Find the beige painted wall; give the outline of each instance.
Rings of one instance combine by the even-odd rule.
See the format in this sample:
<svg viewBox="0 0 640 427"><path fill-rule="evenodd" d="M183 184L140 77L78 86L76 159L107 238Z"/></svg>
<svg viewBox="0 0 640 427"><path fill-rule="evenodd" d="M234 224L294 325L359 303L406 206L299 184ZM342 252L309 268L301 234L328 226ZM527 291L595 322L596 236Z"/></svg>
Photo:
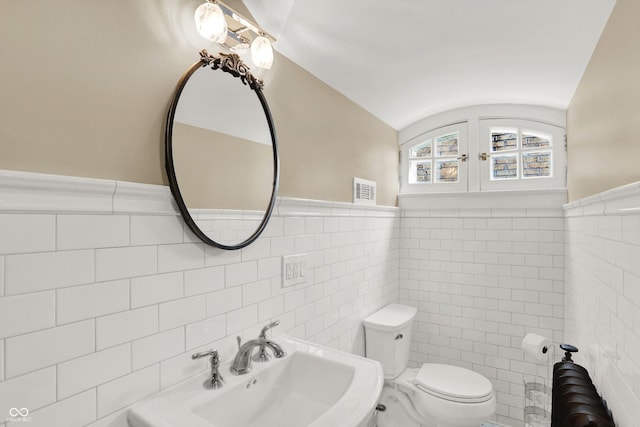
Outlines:
<svg viewBox="0 0 640 427"><path fill-rule="evenodd" d="M173 131L173 153L176 175L181 189L181 193L187 207L192 208L251 210L266 210L272 193L273 179L273 152L271 146L176 122ZM225 185L206 185L206 183L225 183Z"/></svg>
<svg viewBox="0 0 640 427"><path fill-rule="evenodd" d="M282 165L280 195L296 197L302 194L313 194L317 198L323 200L352 201L352 180L354 176L377 182L377 204L396 205L398 186L398 153L397 132L379 120L373 120L370 114L333 90L329 90L314 77L293 64L286 58L280 57L275 67L275 77L265 89L265 94L269 100L280 143Z"/></svg>
<svg viewBox="0 0 640 427"><path fill-rule="evenodd" d="M640 2L636 0L618 0L591 59L567 111L568 159L568 183L570 200L575 200L622 185L640 180L640 22Z"/></svg>
<svg viewBox="0 0 640 427"><path fill-rule="evenodd" d="M0 169L5 169L122 180L155 184L166 183L163 154L163 123L173 90L181 74L198 59L197 53L201 48L215 49L196 34L193 23L193 12L199 2L192 0L123 0L103 1L69 0L45 1L1 0L0 8ZM268 84L265 90L278 131L282 161L281 192L283 196L351 202L351 178L355 176L378 181L378 204L395 205L397 193L397 132L283 57L277 55L275 66L266 77ZM237 9L244 9L239 0L228 2Z"/></svg>

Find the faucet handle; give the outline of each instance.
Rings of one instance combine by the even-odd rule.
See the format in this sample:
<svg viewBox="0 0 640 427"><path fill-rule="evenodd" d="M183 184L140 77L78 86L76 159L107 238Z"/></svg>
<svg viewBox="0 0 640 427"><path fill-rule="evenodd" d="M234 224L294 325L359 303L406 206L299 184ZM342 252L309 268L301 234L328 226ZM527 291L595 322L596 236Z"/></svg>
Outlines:
<svg viewBox="0 0 640 427"><path fill-rule="evenodd" d="M279 320L276 320L271 323L265 326L261 331L259 338L266 338L266 334L267 330L271 329L279 325Z"/></svg>
<svg viewBox="0 0 640 427"><path fill-rule="evenodd" d="M219 367L220 363L219 354L217 350L209 350L204 352L196 353L191 356L193 360L199 359L204 357L211 356L210 363L212 369L216 369Z"/></svg>
<svg viewBox="0 0 640 427"><path fill-rule="evenodd" d="M208 350L208 351L196 353L191 356L193 360L199 359L205 357L210 356L217 361L219 360L218 352L215 350Z"/></svg>
<svg viewBox="0 0 640 427"><path fill-rule="evenodd" d="M193 360L198 359L209 356L211 356L210 363L211 367L211 371L209 377L204 381L203 386L206 389L218 389L222 387L224 383L224 379L218 370L220 364L219 355L217 350L208 350L208 351L196 353L191 356Z"/></svg>

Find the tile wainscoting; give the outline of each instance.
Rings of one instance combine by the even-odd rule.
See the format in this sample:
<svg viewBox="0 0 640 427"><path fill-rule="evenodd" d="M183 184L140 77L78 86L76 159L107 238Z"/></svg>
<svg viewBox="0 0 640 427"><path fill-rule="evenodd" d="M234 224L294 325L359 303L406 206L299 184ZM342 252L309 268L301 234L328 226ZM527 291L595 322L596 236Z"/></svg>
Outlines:
<svg viewBox="0 0 640 427"><path fill-rule="evenodd" d="M282 321L274 334L285 333L362 355L364 350L362 318L390 302L398 301L419 307L410 363L443 362L472 368L492 379L498 398L498 421L511 426L522 425L523 379L548 370L522 354L519 343L526 333L535 332L582 347L576 360L587 365L612 408L621 427L631 427L638 415L640 338L640 184L627 186L561 207L565 193L533 194L400 196L401 208L361 207L349 204L280 198L269 226L258 242L240 251L224 252L202 245L183 224L167 187L101 180L0 171L0 427L13 425L8 414L12 407L28 408L31 425L61 426L124 427L127 406L207 368L206 362L192 362L190 353L215 346L228 359L236 351L235 336L253 337L264 323L276 317ZM308 283L281 289L281 255L308 253Z"/></svg>
<svg viewBox="0 0 640 427"><path fill-rule="evenodd" d="M636 427L640 418L640 183L634 183L565 205L566 225L565 310L565 340L579 347L580 351L574 359L589 369L599 389L612 409L618 427Z"/></svg>
<svg viewBox="0 0 640 427"><path fill-rule="evenodd" d="M236 348L235 336L252 339L271 318L281 320L273 335L284 333L357 354L364 354L362 318L398 298L400 209L381 207L356 207L351 204L280 198L268 227L256 243L242 250L226 252L203 245L185 227L167 187L102 180L0 171L0 426L13 425L10 408L28 408L31 426L64 427L126 427L126 407L207 368L207 361L191 361L190 354L208 348L218 348L224 360L232 357ZM307 284L281 288L281 255L308 253Z"/></svg>
<svg viewBox="0 0 640 427"><path fill-rule="evenodd" d="M481 373L492 381L498 400L497 421L513 427L523 425L524 382L539 376L549 383L549 364L539 364L521 350L521 339L528 333L538 333L559 343L563 339L564 222L562 208L567 196L564 191L532 191L528 192L511 192L415 195L401 196L400 206L404 208L401 227L400 278L400 300L419 308L412 346L411 362L416 365L427 362L451 364L468 368Z"/></svg>

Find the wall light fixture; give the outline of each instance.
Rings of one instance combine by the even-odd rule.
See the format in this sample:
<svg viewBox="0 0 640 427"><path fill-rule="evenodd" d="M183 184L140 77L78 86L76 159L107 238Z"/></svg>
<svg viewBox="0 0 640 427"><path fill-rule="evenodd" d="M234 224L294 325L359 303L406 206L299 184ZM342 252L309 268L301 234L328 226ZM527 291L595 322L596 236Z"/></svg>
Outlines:
<svg viewBox="0 0 640 427"><path fill-rule="evenodd" d="M251 50L251 58L256 66L265 69L270 69L274 59L272 44L276 39L257 25L234 10L220 0L208 0L195 10L195 23L197 31L203 38L219 44L226 49L234 53L241 55Z"/></svg>

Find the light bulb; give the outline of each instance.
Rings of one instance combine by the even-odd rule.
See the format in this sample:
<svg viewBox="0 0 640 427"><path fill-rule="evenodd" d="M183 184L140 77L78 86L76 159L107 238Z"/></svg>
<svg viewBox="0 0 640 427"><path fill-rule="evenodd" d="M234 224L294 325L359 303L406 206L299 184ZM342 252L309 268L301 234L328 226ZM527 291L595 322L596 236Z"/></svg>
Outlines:
<svg viewBox="0 0 640 427"><path fill-rule="evenodd" d="M204 38L213 42L221 44L225 42L227 37L227 23L223 12L219 5L209 2L205 2L198 7L195 12L195 23L198 33Z"/></svg>
<svg viewBox="0 0 640 427"><path fill-rule="evenodd" d="M254 63L258 67L266 69L270 69L272 65L273 61L273 50L270 42L265 36L261 36L256 37L251 46L251 56Z"/></svg>

